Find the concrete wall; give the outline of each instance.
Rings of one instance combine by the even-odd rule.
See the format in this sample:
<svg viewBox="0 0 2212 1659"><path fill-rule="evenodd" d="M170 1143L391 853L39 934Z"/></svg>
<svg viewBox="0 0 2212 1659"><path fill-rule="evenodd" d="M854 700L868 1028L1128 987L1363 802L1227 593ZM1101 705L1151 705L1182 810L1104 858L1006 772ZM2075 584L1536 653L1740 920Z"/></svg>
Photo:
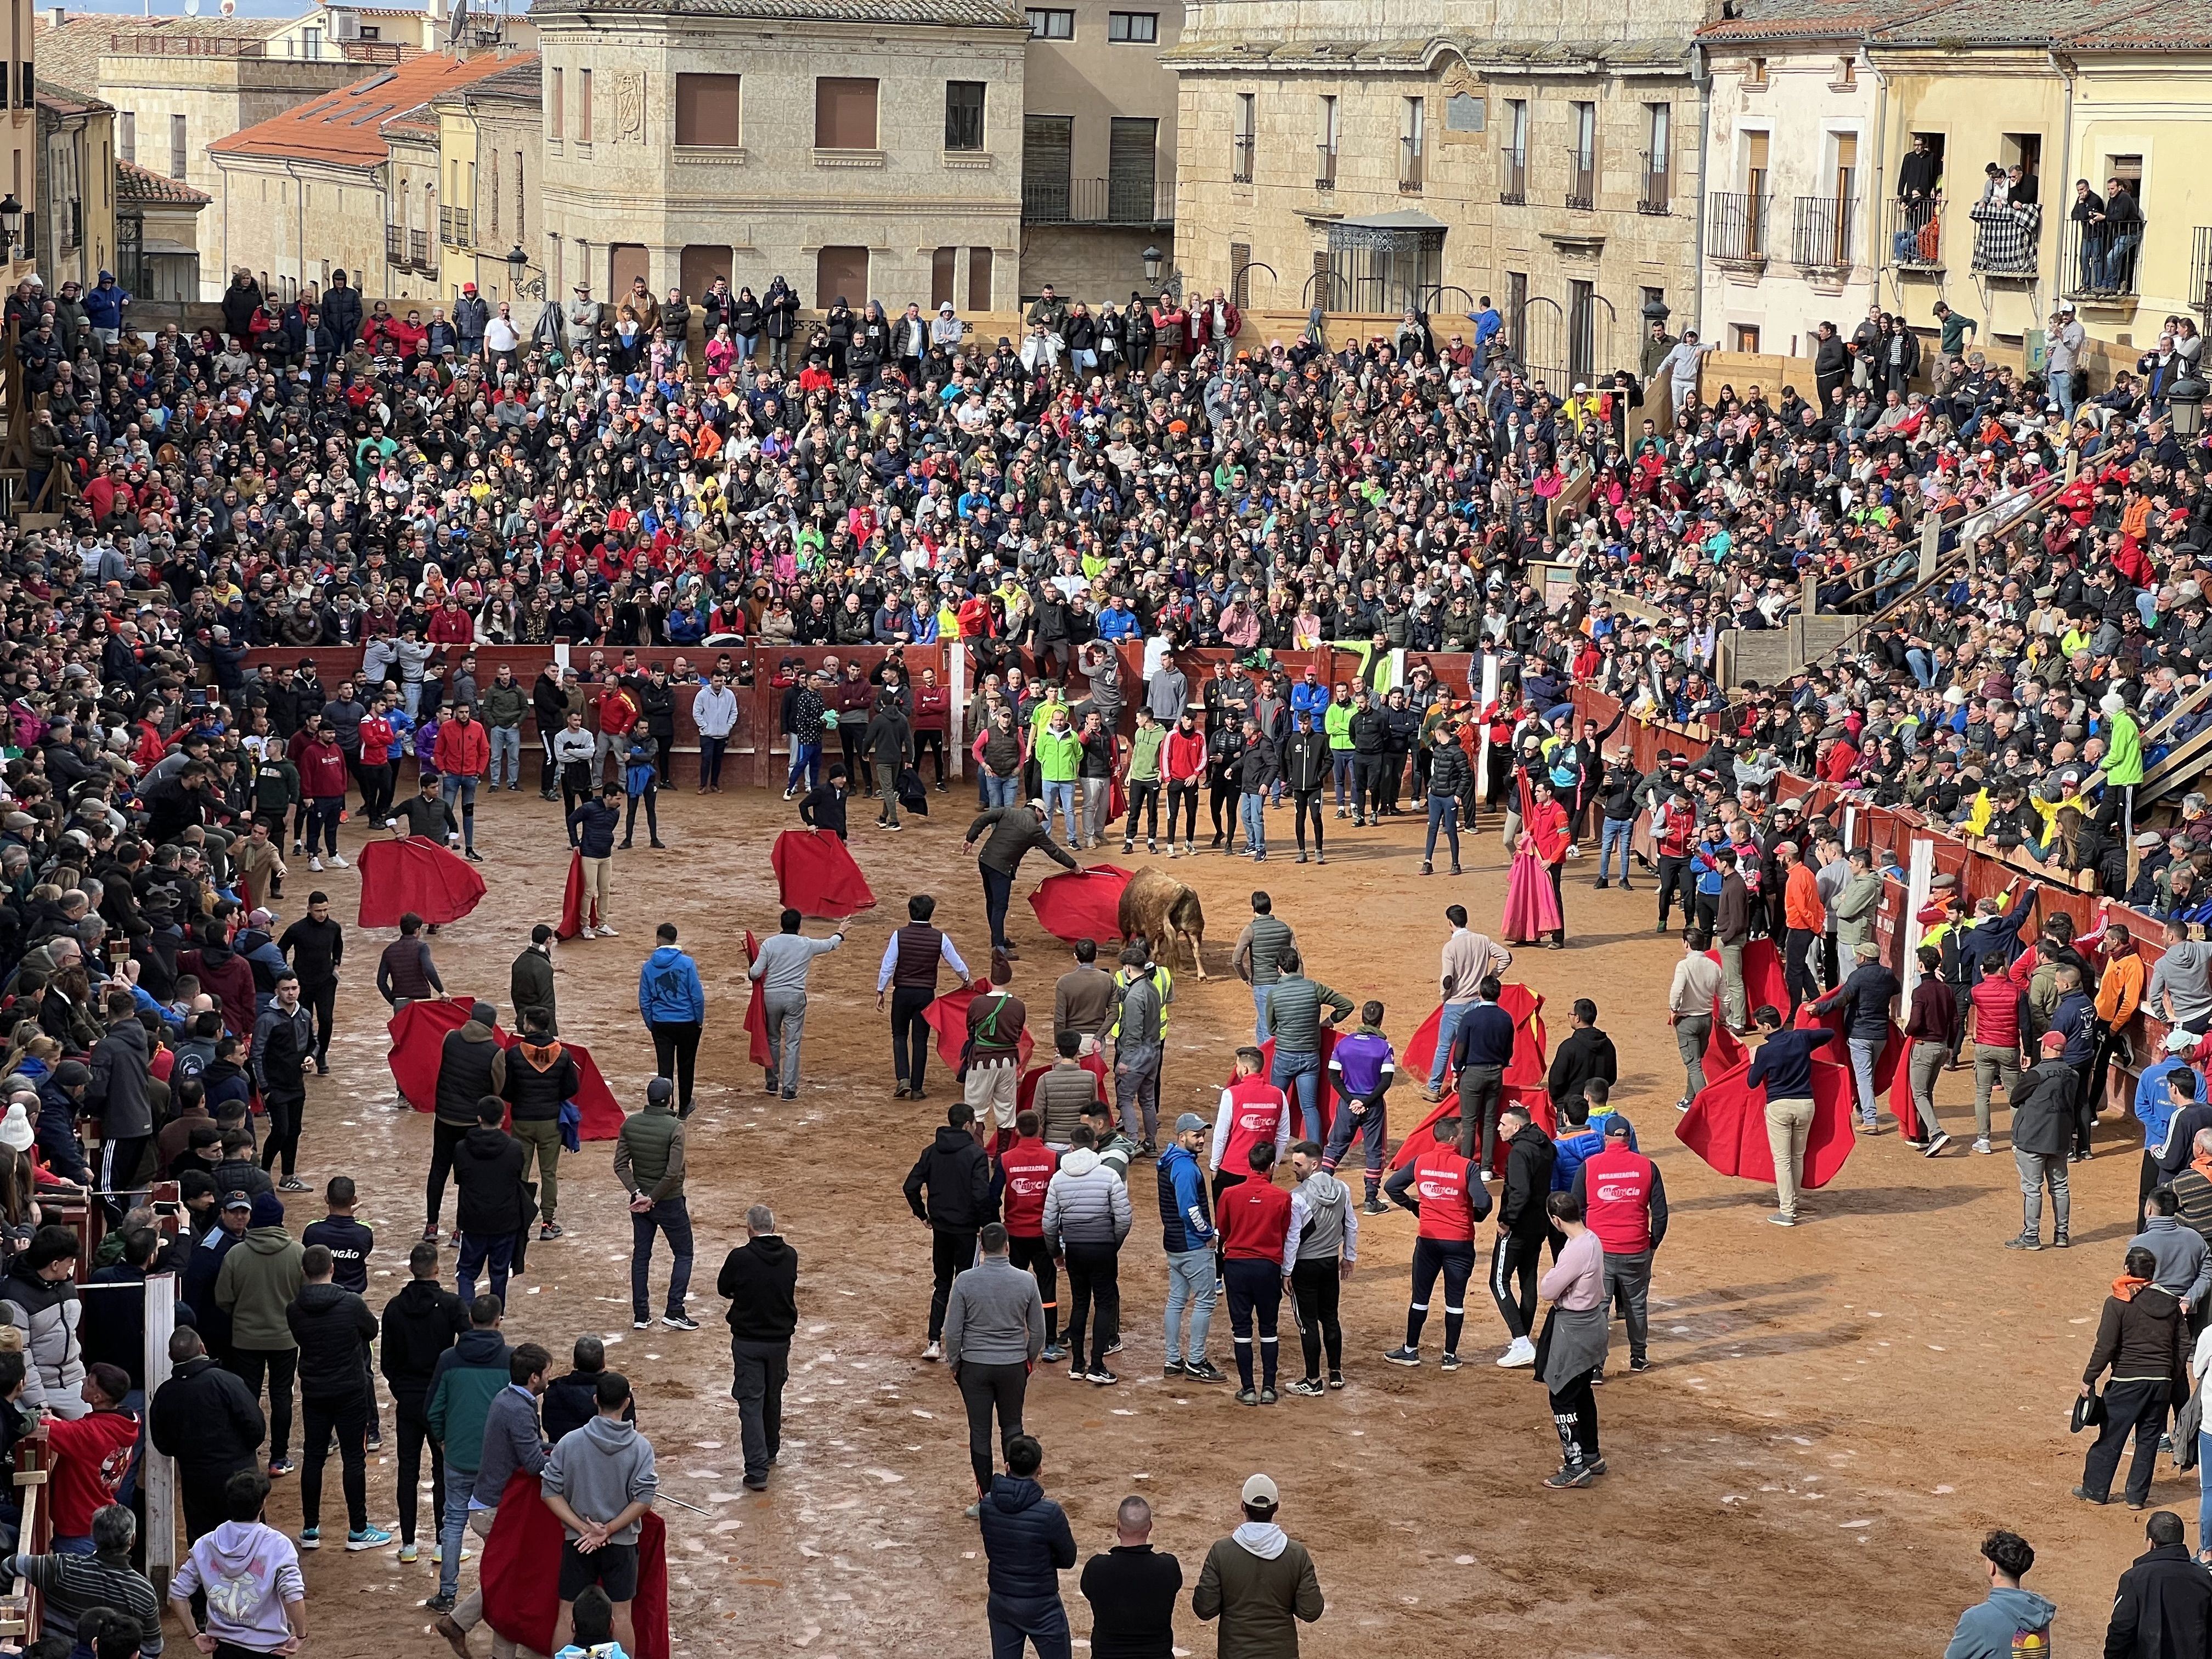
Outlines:
<svg viewBox="0 0 2212 1659"><path fill-rule="evenodd" d="M380 287L385 271L385 195L378 168L350 168L239 155L223 155L215 174L214 202L200 216L203 250L215 243L214 270L203 252L203 294L218 299L234 266L242 264L267 278L264 285L284 295L330 283L332 271L343 268L356 286Z"/></svg>

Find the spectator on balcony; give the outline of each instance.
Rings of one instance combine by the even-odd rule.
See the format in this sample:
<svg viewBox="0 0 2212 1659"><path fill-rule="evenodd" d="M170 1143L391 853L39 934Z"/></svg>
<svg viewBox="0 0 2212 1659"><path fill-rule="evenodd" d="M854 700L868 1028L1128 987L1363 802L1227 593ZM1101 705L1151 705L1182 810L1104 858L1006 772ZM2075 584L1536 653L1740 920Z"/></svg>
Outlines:
<svg viewBox="0 0 2212 1659"><path fill-rule="evenodd" d="M2077 228L2075 233L2078 245L2078 290L2093 293L2100 284L2104 254L2109 240L2106 202L2092 187L2088 179L2078 179L2069 218Z"/></svg>
<svg viewBox="0 0 2212 1659"><path fill-rule="evenodd" d="M1900 161L1898 181L1898 194L1907 201L1934 198L1941 176L1941 158L1929 149L1926 135L1914 134L1911 148Z"/></svg>
<svg viewBox="0 0 2212 1659"><path fill-rule="evenodd" d="M2141 241L2143 229L2142 215L2127 181L2116 177L2108 179L2104 219L2108 241L2103 258L2099 287L2103 292L2123 293L2133 286L2134 254Z"/></svg>
<svg viewBox="0 0 2212 1659"><path fill-rule="evenodd" d="M1824 319L1818 325L1814 361L1814 373L1820 414L1824 419L1834 412L1838 395L1850 376L1850 351L1832 321Z"/></svg>

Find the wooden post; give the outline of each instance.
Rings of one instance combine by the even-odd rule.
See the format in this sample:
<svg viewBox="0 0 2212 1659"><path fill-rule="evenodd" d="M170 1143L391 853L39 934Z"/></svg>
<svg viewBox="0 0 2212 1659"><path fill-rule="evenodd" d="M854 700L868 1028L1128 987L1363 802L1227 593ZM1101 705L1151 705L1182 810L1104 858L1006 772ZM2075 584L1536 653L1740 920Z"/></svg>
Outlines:
<svg viewBox="0 0 2212 1659"><path fill-rule="evenodd" d="M1930 513L1923 516L1920 539L1917 582L1922 586L1929 583L1936 574L1939 560L1942 533L1942 521L1940 514Z"/></svg>
<svg viewBox="0 0 2212 1659"><path fill-rule="evenodd" d="M945 641L944 650L946 659L946 684L948 690L950 763L955 776L964 777L967 751L966 709L969 696L968 652L963 643L957 640Z"/></svg>
<svg viewBox="0 0 2212 1659"><path fill-rule="evenodd" d="M164 1599L178 1561L176 1468L173 1459L155 1450L149 1438L145 1445L140 1470L146 1509L145 1556L147 1576ZM173 1370L167 1346L175 1326L177 1279L173 1273L149 1275L144 1285L144 1393L149 1407L155 1392L169 1380Z"/></svg>

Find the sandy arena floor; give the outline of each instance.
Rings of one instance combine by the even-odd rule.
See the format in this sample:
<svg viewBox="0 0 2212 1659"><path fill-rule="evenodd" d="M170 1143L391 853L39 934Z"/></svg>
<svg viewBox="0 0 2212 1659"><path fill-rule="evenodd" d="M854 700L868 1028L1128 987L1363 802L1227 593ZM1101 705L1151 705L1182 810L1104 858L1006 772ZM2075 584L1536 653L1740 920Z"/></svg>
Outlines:
<svg viewBox="0 0 2212 1659"><path fill-rule="evenodd" d="M1651 892L1593 894L1584 875L1568 887L1572 949L1523 952L1516 970L1548 1000L1555 1041L1574 996L1595 995L1625 1066L1619 1099L1666 1173L1675 1219L1654 1275L1654 1370L1599 1393L1610 1473L1593 1491L1554 1496L1537 1486L1559 1460L1543 1394L1528 1374L1492 1369L1504 1332L1486 1297L1470 1293L1466 1370L1395 1370L1378 1357L1401 1339L1414 1222L1402 1212L1363 1227L1361 1267L1345 1296L1348 1390L1255 1412L1219 1387L1171 1386L1158 1376L1163 1278L1150 1164L1136 1170L1136 1229L1124 1252L1122 1386L1100 1390L1040 1371L1027 1414L1085 1554L1108 1547L1117 1500L1144 1492L1192 1584L1210 1541L1235 1524L1241 1480L1264 1468L1282 1485L1285 1528L1312 1547L1329 1608L1304 1651L1690 1656L1811 1653L1879 1621L1889 1651L1935 1653L1984 1585L1975 1549L1987 1527L2020 1529L2044 1557L2030 1583L2057 1601L2069 1649L2100 1642L2115 1575L2142 1547L2139 1518L2069 1499L2081 1462L2065 1415L2130 1218L2136 1150L2115 1122L2095 1163L2075 1171L2075 1251L2022 1256L1999 1249L2020 1220L2010 1158L1914 1158L1893 1136L1862 1145L1808 1227L1768 1227L1769 1193L1714 1176L1671 1139L1680 1071L1664 1019L1664 986L1679 945L1654 935ZM660 920L680 924L711 1001L690 1153L696 1335L628 1328L629 1223L605 1144L562 1165L563 1242L532 1247L507 1329L564 1355L580 1331L602 1332L640 1395L665 1490L717 1517L668 1509L678 1641L695 1655L799 1651L811 1659L985 1651L984 1590L958 1396L941 1368L921 1362L930 1254L897 1188L953 1092L938 1071L927 1103L896 1103L872 974L908 893L925 890L971 966L986 955L979 881L957 842L973 794L956 784L931 821L884 835L856 801L853 848L880 898L814 975L800 1101L767 1100L744 1054L743 929L775 927L769 842L795 819L775 795L663 796L665 851L617 855L615 940L572 943L556 953L562 1031L589 1044L626 1105L640 1099L652 1058L635 1009L635 970ZM1212 981L1179 973L1163 1109L1207 1111L1252 1011L1226 963L1258 873L1321 977L1356 999L1382 997L1401 1042L1433 1006L1442 907L1456 897L1493 926L1504 896L1495 821L1459 880L1416 878L1417 821L1376 829L1339 824L1327 869L1206 855L1176 864L1206 899ZM332 1072L310 1095L301 1176L354 1175L380 1238L371 1305L396 1291L420 1222L429 1120L394 1111L373 961L387 936L351 937ZM771 1202L803 1266L782 1461L769 1494L744 1493L716 1273L747 1203ZM490 802L480 819L489 898L435 942L447 985L506 1005L508 965L534 921L554 920L567 860L555 812L528 790ZM432 1562L402 1569L393 1549L369 1555L325 1550L308 1562L312 1650L335 1656L442 1652L417 1604L435 1587ZM1012 925L1024 952L1016 987L1037 1009L1066 959L1017 895ZM319 883L352 915L355 875L294 873L288 915ZM390 1428L371 1480L372 1519L394 1525ZM1951 1073L1939 1097L1954 1129L1971 1115L1971 1074ZM2155 1499L2194 1516L2195 1481L2162 1477ZM1213 1633L1185 1611L1182 1647L1210 1656ZM296 1524L296 1481L283 1481L272 1515ZM1079 1633L1089 1621L1071 1573L1064 1587ZM313 1195L292 1206L295 1230L321 1212ZM1229 1361L1224 1302L1210 1352Z"/></svg>

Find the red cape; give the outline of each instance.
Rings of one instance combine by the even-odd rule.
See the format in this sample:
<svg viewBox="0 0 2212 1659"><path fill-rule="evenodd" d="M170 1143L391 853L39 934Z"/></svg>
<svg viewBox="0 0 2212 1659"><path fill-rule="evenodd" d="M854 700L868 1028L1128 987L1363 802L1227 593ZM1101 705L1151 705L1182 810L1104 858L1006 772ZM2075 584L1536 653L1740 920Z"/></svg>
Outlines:
<svg viewBox="0 0 2212 1659"><path fill-rule="evenodd" d="M1402 1167L1437 1142L1432 1126L1445 1117L1458 1115L1459 1099L1455 1090L1448 1090L1442 1099L1405 1139L1389 1164L1393 1170ZM1528 1109L1533 1121L1548 1135L1557 1135L1557 1115L1547 1090L1541 1085L1526 1085L1507 1082L1501 1090L1500 1110L1516 1103ZM1508 1144L1501 1138L1493 1153L1492 1168L1502 1173L1509 1158Z"/></svg>
<svg viewBox="0 0 2212 1659"><path fill-rule="evenodd" d="M587 921L596 927L599 919L595 911L587 918L584 913L585 879L580 853L572 849L572 856L566 878L560 915L556 927L556 937L564 941L578 937Z"/></svg>
<svg viewBox="0 0 2212 1659"><path fill-rule="evenodd" d="M1504 984L1498 1003L1516 1021L1514 1054L1504 1075L1510 1084L1544 1085L1547 1076L1547 1033L1540 1013L1545 999L1518 981ZM1413 1035L1399 1062L1400 1076L1425 1083L1432 1067L1441 1023L1442 1006L1432 1012Z"/></svg>
<svg viewBox="0 0 2212 1659"><path fill-rule="evenodd" d="M814 918L838 920L875 905L876 898L842 840L832 832L800 830L781 831L772 847L771 862L778 880L781 904Z"/></svg>
<svg viewBox="0 0 2212 1659"><path fill-rule="evenodd" d="M923 1018L936 1034L936 1052L947 1069L957 1072L967 1038L967 1013L969 1004L982 988L962 988L939 996L923 1012ZM1018 1063L1026 1068L1034 1048L1034 1039L1025 1025L1018 1046Z"/></svg>
<svg viewBox="0 0 2212 1659"><path fill-rule="evenodd" d="M1676 1137L1702 1160L1720 1174L1772 1184L1775 1174L1765 1116L1765 1086L1747 1085L1747 1063L1711 1080L1677 1122ZM1802 1184L1808 1190L1825 1187L1842 1170L1853 1147L1852 1082L1848 1067L1815 1056L1812 1068L1815 1116L1807 1140Z"/></svg>
<svg viewBox="0 0 2212 1659"><path fill-rule="evenodd" d="M412 911L435 926L467 917L486 893L486 884L471 864L427 838L412 836L401 840L374 839L364 844L358 856L362 889L356 924L365 928L396 928L403 914Z"/></svg>
<svg viewBox="0 0 2212 1659"><path fill-rule="evenodd" d="M1917 1116L1910 1100L1910 1087L1899 1094L1892 1088L1910 1046L1893 1019L1889 1020L1884 1048L1875 1059L1874 1078L1877 1105L1884 1094L1890 1095L1890 1107L1905 1134L1917 1133ZM1802 1029L1824 1024L1837 1035L1826 1052L1848 1072L1849 1056L1846 1036L1847 1014L1839 1007L1823 1016L1814 1015L1809 1006L1800 1009L1796 1024Z"/></svg>
<svg viewBox="0 0 2212 1659"><path fill-rule="evenodd" d="M516 1472L504 1489L480 1564L484 1619L500 1636L542 1654L551 1654L559 1608L556 1577L548 1567L559 1559L565 1534L562 1524L543 1501L539 1477ZM636 1659L671 1659L665 1523L650 1510L641 1518L639 1541L639 1583L631 1611L635 1630Z"/></svg>
<svg viewBox="0 0 2212 1659"><path fill-rule="evenodd" d="M444 1036L467 1022L470 1000L416 1000L395 1014L386 1024L392 1042L389 1066L401 1092L419 1112L433 1110ZM581 1114L580 1139L608 1141L618 1134L624 1115L587 1048L563 1037L562 1047L577 1062L580 1083L575 1100ZM495 1024L493 1034L502 1048L511 1047L517 1038Z"/></svg>
<svg viewBox="0 0 2212 1659"><path fill-rule="evenodd" d="M1017 1112L1031 1109L1037 1080L1048 1068L1044 1065L1024 1069L1018 1084ZM1114 1098L1114 1088L1101 1056L1095 1053L1079 1059L1079 1066L1100 1080L1102 1098L1110 1103Z"/></svg>
<svg viewBox="0 0 2212 1659"><path fill-rule="evenodd" d="M1743 1043L1728 1027L1720 999L1716 997L1712 1024L1702 1058L1708 1080L1726 1072L1747 1063L1749 1052Z"/></svg>
<svg viewBox="0 0 2212 1659"><path fill-rule="evenodd" d="M1109 865L1087 866L1083 874L1061 871L1046 878L1029 896L1029 902L1042 928L1055 938L1070 942L1086 937L1099 944L1121 938L1119 915L1120 899L1131 878L1131 872Z"/></svg>
<svg viewBox="0 0 2212 1659"><path fill-rule="evenodd" d="M772 1064L772 1054L765 1014L763 981L752 979L744 1025L749 1039L749 1057L752 1064L765 1069ZM758 941L749 928L744 934L745 957L749 967L757 953Z"/></svg>
<svg viewBox="0 0 2212 1659"><path fill-rule="evenodd" d="M1773 941L1767 939L1747 940L1742 951L1741 972L1746 1000L1745 1017L1748 1021L1751 1012L1760 1006L1772 1006L1786 1015L1790 1004L1783 965ZM1705 952L1717 964L1721 960L1717 948Z"/></svg>

